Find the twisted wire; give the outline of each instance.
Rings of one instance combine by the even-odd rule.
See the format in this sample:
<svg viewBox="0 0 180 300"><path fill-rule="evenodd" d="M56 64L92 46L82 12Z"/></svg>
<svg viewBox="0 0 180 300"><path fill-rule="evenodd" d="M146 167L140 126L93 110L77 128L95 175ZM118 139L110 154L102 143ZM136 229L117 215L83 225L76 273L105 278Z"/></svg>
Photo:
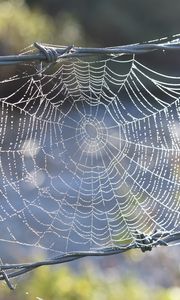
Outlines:
<svg viewBox="0 0 180 300"><path fill-rule="evenodd" d="M59 47L51 45L46 45L36 42L35 41L34 46L38 51L31 54L12 55L4 56L0 56L0 65L5 65L36 61L41 61L49 63L54 63L60 59L67 58L73 58L86 56L101 55L108 55L129 54L143 54L155 51L180 51L180 38L174 40L162 43L163 42L157 43L158 42L152 43L132 44L123 46L99 48L95 48L77 47L71 45L69 46L61 46Z"/></svg>
<svg viewBox="0 0 180 300"><path fill-rule="evenodd" d="M128 245L121 247L116 247L100 249L95 251L83 252L74 252L55 257L51 259L40 261L34 263L14 264L5 264L0 266L0 281L5 281L10 289L14 289L14 287L10 281L10 277L11 278L17 277L33 270L42 266L55 265L64 263L76 260L81 258L88 257L106 256L118 254L134 249L139 249L143 252L150 251L155 247L160 246L168 246L175 242L180 240L180 232L175 233L155 231L152 235L146 235L141 232L136 231L136 235L137 239L132 243Z"/></svg>

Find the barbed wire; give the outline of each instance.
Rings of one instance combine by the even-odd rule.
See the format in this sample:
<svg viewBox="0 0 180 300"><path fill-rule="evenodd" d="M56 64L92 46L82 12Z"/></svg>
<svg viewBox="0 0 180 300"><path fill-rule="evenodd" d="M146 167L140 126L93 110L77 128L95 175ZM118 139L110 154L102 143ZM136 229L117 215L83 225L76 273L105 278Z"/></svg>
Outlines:
<svg viewBox="0 0 180 300"><path fill-rule="evenodd" d="M28 62L45 62L49 63L56 62L60 59L67 58L71 58L87 56L98 55L109 55L111 56L121 54L142 54L151 52L159 50L163 51L172 50L180 50L180 38L174 40L163 43L151 43L133 44L122 46L113 47L97 48L90 48L70 46L59 46L59 47L51 45L47 45L35 42L34 45L35 49L39 52L26 53L15 55L0 56L0 65L6 65L23 63Z"/></svg>
<svg viewBox="0 0 180 300"><path fill-rule="evenodd" d="M33 270L42 266L55 265L65 263L76 260L81 258L88 257L106 256L118 254L134 249L139 249L143 252L150 251L155 247L160 246L169 246L180 240L180 232L174 233L167 231L164 232L156 231L151 235L146 235L142 232L136 231L136 240L130 244L119 247L115 247L93 250L95 251L81 252L73 252L62 255L49 259L42 261L32 263L16 264L5 264L0 266L0 281L5 281L7 285L10 289L14 289L14 287L10 281L11 278L17 277Z"/></svg>

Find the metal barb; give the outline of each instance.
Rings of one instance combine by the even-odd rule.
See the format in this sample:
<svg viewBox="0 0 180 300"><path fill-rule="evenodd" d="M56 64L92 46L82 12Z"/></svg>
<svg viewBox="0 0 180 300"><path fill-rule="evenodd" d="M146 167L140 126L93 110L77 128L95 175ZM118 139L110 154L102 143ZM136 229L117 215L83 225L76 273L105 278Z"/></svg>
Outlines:
<svg viewBox="0 0 180 300"><path fill-rule="evenodd" d="M151 235L146 235L143 233L137 230L136 231L136 240L137 248L140 248L142 252L151 251L153 247L153 239Z"/></svg>
<svg viewBox="0 0 180 300"><path fill-rule="evenodd" d="M58 54L55 48L53 48L47 47L37 42L35 42L34 45L39 51L43 53L45 57L47 62L49 63L53 63L57 61L58 57Z"/></svg>
<svg viewBox="0 0 180 300"><path fill-rule="evenodd" d="M166 232L155 230L152 234L148 235L143 233L143 232L137 230L135 231L136 235L136 242L137 248L140 248L142 252L150 251L154 248L152 247L161 246L168 246L168 242L166 240L167 237L171 235L168 231Z"/></svg>
<svg viewBox="0 0 180 300"><path fill-rule="evenodd" d="M39 51L43 53L46 59L46 62L50 63L54 63L58 61L57 60L65 54L69 54L70 52L72 53L73 46L68 46L61 50L60 52L58 51L59 49L57 48L46 46L37 42L35 42L34 45Z"/></svg>
<svg viewBox="0 0 180 300"><path fill-rule="evenodd" d="M9 289L14 290L15 289L13 285L11 283L8 276L5 271L1 270L0 272L1 280L4 280L9 288Z"/></svg>

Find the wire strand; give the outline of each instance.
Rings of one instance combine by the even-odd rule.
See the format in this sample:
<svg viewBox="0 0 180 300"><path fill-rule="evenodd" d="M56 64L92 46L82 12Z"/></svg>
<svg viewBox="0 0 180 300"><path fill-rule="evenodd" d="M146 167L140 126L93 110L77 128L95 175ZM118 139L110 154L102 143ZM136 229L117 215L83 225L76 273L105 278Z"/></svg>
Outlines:
<svg viewBox="0 0 180 300"><path fill-rule="evenodd" d="M160 246L169 246L173 242L180 240L180 232L175 233L155 231L152 235L146 235L140 232L136 233L137 238L135 242L128 245L122 247L118 247L106 248L94 251L84 252L74 252L55 257L51 259L46 260L33 263L17 264L9 264L1 265L0 280L5 281L10 289L14 289L14 288L9 279L12 278L17 277L33 270L42 266L55 265L65 263L76 260L81 258L88 257L106 256L118 254L134 249L139 249L143 252L150 251L155 247Z"/></svg>
<svg viewBox="0 0 180 300"><path fill-rule="evenodd" d="M24 54L16 55L0 56L0 65L5 65L23 63L28 62L39 61L43 61L48 63L57 61L64 58L71 58L87 56L98 55L106 55L131 54L141 54L159 50L162 51L173 50L180 51L180 39L175 39L177 40L170 41L163 43L154 43L132 44L123 46L99 48L91 48L68 46L63 46L59 47L51 45L47 45L36 42L35 41L34 46L38 51L31 54Z"/></svg>

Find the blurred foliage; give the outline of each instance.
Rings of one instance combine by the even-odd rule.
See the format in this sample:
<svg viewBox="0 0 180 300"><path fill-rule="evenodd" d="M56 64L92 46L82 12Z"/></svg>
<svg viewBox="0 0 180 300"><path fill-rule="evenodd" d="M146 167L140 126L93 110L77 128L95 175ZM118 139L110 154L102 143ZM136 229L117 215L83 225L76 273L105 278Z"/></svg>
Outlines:
<svg viewBox="0 0 180 300"><path fill-rule="evenodd" d="M51 18L46 16L45 14L39 11L30 10L24 2L20 0L8 1L4 1L0 0L0 49L1 55L9 54L7 53L12 52L17 52L22 48L31 44L36 40L41 41L42 39L47 42L52 40L51 37L54 32L54 27Z"/></svg>
<svg viewBox="0 0 180 300"><path fill-rule="evenodd" d="M10 53L14 53L18 52L23 48L35 42L35 41L47 43L62 44L80 43L83 44L83 34L80 26L76 20L67 12L62 15L60 19L58 16L54 19L43 11L41 7L38 7L38 9L29 8L26 3L22 0L12 0L6 1L4 0L0 0L0 55L6 55Z"/></svg>
<svg viewBox="0 0 180 300"><path fill-rule="evenodd" d="M116 274L111 272L108 274L104 273L100 273L90 265L81 273L76 273L71 271L67 266L60 268L44 267L33 272L28 280L19 282L15 291L9 291L5 285L1 286L0 300L7 300L12 299L16 300L20 299L29 300L74 300L125 300L129 299L134 300L180 300L180 288L176 287L164 289L166 288L153 289L134 278L128 278L120 279Z"/></svg>
<svg viewBox="0 0 180 300"><path fill-rule="evenodd" d="M77 45L87 45L92 46L96 45L103 46L109 46L148 40L165 36L170 36L179 32L180 22L179 16L180 4L179 0L174 0L173 6L169 0L155 0L149 1L139 0L135 1L129 0L97 0L78 0L74 1L60 0L0 0L0 42L1 54L7 54L9 51L14 52L36 41L58 44Z"/></svg>

